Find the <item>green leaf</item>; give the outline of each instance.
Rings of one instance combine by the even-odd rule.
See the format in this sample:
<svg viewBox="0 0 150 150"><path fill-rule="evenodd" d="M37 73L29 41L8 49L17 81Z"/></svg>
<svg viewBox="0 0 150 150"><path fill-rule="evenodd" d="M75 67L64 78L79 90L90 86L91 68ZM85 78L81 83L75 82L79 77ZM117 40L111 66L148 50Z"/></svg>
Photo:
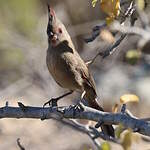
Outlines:
<svg viewBox="0 0 150 150"><path fill-rule="evenodd" d="M115 136L119 139L120 139L121 133L122 133L124 128L122 124L118 124L120 125L115 129Z"/></svg>
<svg viewBox="0 0 150 150"><path fill-rule="evenodd" d="M101 146L101 149L104 150L111 150L110 145L108 142L103 142Z"/></svg>
<svg viewBox="0 0 150 150"><path fill-rule="evenodd" d="M132 65L135 65L137 63L141 56L141 52L137 50L129 50L126 54L125 59L126 57L127 62Z"/></svg>
<svg viewBox="0 0 150 150"><path fill-rule="evenodd" d="M92 5L94 8L98 0L92 0Z"/></svg>

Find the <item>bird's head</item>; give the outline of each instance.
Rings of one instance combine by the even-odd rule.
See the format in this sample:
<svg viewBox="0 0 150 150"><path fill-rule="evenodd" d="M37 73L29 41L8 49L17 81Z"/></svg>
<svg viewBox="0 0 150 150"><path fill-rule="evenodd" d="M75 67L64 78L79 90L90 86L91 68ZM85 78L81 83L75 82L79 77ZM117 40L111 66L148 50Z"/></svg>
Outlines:
<svg viewBox="0 0 150 150"><path fill-rule="evenodd" d="M65 27L64 26L61 22L57 17L55 11L49 6L51 5L47 5L48 7L48 22L47 29L48 41L51 46L55 46L59 44L61 42L65 40L66 40L66 34L68 37L68 34Z"/></svg>

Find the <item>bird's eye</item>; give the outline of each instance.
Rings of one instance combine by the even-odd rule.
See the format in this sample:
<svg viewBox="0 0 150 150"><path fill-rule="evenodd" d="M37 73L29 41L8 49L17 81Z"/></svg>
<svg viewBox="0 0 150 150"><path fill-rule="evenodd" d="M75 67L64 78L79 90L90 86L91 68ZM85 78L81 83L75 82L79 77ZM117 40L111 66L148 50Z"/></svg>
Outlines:
<svg viewBox="0 0 150 150"><path fill-rule="evenodd" d="M61 34L62 33L62 29L60 28L58 28L58 32Z"/></svg>

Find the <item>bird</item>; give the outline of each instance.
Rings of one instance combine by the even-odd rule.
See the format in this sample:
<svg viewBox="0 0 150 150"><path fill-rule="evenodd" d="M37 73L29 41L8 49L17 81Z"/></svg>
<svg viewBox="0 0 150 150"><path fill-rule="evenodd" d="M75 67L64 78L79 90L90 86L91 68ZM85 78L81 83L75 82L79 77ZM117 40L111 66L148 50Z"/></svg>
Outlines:
<svg viewBox="0 0 150 150"><path fill-rule="evenodd" d="M50 73L53 78L61 87L69 90L69 92L57 98L52 99L44 104L44 106L52 101L53 105L57 105L57 101L65 96L69 95L70 94L74 91L78 91L81 93L81 97L87 101L89 107L102 111L104 111L102 107L98 104L96 88L94 80L89 70L87 65L84 61L80 56L76 49L66 28L62 22L57 17L55 12L52 7L51 8L49 4L47 4L48 8L48 23L47 27L48 45L46 60L46 62L48 69ZM114 137L114 129L112 125L102 124L101 128L105 135L106 134L110 136Z"/></svg>

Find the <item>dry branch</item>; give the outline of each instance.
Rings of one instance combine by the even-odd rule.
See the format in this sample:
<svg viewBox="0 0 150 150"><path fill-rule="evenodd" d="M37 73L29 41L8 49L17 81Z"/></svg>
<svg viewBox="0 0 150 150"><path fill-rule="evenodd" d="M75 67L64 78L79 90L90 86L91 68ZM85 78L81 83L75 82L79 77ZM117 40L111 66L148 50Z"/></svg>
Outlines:
<svg viewBox="0 0 150 150"><path fill-rule="evenodd" d="M126 128L131 128L132 130L144 135L150 136L150 123L145 121L141 119L138 119L134 117L127 115L124 113L115 113L102 112L83 105L79 105L79 108L73 106L65 107L47 107L49 108L37 107L25 106L22 104L24 107L24 109L21 108L23 107L11 107L7 106L3 107L0 108L0 118L25 118L44 119L49 119L54 117L58 118L62 118L81 119L85 119L98 122L104 122L104 124L120 124L120 123Z"/></svg>

